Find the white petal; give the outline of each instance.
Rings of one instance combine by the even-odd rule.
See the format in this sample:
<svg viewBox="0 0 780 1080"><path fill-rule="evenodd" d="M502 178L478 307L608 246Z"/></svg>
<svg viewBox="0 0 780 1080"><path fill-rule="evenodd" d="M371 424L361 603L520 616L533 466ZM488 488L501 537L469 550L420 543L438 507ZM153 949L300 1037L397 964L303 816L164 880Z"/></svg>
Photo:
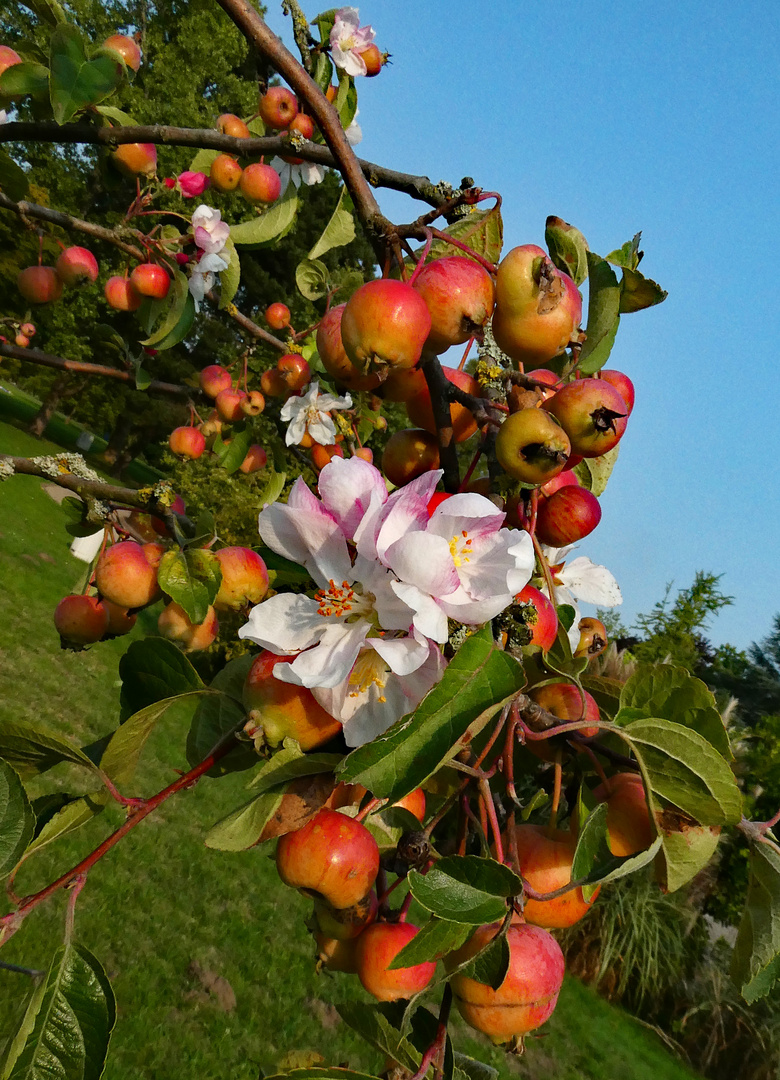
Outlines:
<svg viewBox="0 0 780 1080"><path fill-rule="evenodd" d="M339 524L348 539L353 539L371 504L372 495L376 494L381 504L387 501L387 490L381 474L376 467L360 458L352 457L348 459L335 458L321 470L318 482L318 490L323 503Z"/></svg>
<svg viewBox="0 0 780 1080"><path fill-rule="evenodd" d="M332 581L352 580L352 565L344 535L336 522L309 491L304 482L299 478L293 487L287 505L276 503L265 508L259 515L259 533L265 544L281 555L304 566L320 587L325 587Z"/></svg>
<svg viewBox="0 0 780 1080"><path fill-rule="evenodd" d="M398 597L414 611L414 626L417 631L424 636L440 643L445 643L448 638L448 625L447 618L439 604L429 595L412 585L398 581L392 583L392 588Z"/></svg>
<svg viewBox="0 0 780 1080"><path fill-rule="evenodd" d="M367 621L362 619L352 624L331 621L326 624L325 632L316 646L303 652L290 664L275 665L274 676L282 681L311 688L333 688L346 678L353 667L370 627Z"/></svg>
<svg viewBox="0 0 780 1080"><path fill-rule="evenodd" d="M310 435L314 442L323 445L334 445L336 441L336 430L334 422L327 413L317 412L315 420L308 420L307 427Z"/></svg>
<svg viewBox="0 0 780 1080"><path fill-rule="evenodd" d="M376 653L380 655L387 664L391 671L400 676L406 676L417 670L428 658L431 646L427 639L418 640L409 636L401 638L371 638L370 641Z"/></svg>
<svg viewBox="0 0 780 1080"><path fill-rule="evenodd" d="M323 182L325 175L325 168L319 164L303 161L299 167L302 180L308 187Z"/></svg>
<svg viewBox="0 0 780 1080"><path fill-rule="evenodd" d="M593 563L586 557L580 556L565 565L558 575L560 582L572 592L579 601L604 607L613 607L622 603L622 595L616 580L610 571L603 566Z"/></svg>
<svg viewBox="0 0 780 1080"><path fill-rule="evenodd" d="M329 623L319 614L317 601L305 596L286 593L279 593L274 596L254 606L249 614L247 623L237 631L240 638L250 640L274 653L287 654L310 648L325 634Z"/></svg>
<svg viewBox="0 0 780 1080"><path fill-rule="evenodd" d="M514 596L509 593L489 597L477 600L472 599L464 588L449 596L438 601L441 610L449 617L459 622L469 625L479 625L495 617L513 602Z"/></svg>
<svg viewBox="0 0 780 1080"><path fill-rule="evenodd" d="M400 538L387 549L383 560L401 581L414 585L422 591L438 598L456 590L460 582L447 542L442 537L419 531Z"/></svg>

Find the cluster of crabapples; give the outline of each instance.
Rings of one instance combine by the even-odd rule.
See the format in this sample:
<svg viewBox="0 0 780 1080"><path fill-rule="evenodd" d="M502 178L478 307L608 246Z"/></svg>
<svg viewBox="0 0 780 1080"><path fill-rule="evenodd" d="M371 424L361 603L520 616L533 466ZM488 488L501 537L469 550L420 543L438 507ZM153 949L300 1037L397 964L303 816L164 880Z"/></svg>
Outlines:
<svg viewBox="0 0 780 1080"><path fill-rule="evenodd" d="M12 335L13 341L16 346L22 348L27 348L31 343L31 339L35 336L37 329L35 325L29 321L21 322L12 318L0 319L0 328L5 329ZM0 334L0 343L5 344L9 343L9 338L4 335Z"/></svg>
<svg viewBox="0 0 780 1080"><path fill-rule="evenodd" d="M127 523L139 534L157 535L157 539L144 542L128 539L105 546L98 557L88 588L83 594L71 594L61 600L54 611L54 623L63 647L78 650L103 639L124 635L133 629L139 611L158 601L163 595L159 579L160 566L169 548L164 541L167 531L165 521L133 511ZM261 557L249 548L229 546L213 552L222 575L219 590L201 622L193 622L182 606L172 601L166 604L158 618L158 632L162 637L174 642L187 653L206 649L216 640L219 632L218 611L245 612L266 595L269 583L267 568ZM184 512L184 505L179 496L172 506L172 512Z"/></svg>

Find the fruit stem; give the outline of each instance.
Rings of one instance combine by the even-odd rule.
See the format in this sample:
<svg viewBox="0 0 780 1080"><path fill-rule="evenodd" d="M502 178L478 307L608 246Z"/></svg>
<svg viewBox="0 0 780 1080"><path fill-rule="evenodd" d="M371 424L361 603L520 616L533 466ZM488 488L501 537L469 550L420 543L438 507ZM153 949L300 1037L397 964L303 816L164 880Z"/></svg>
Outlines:
<svg viewBox="0 0 780 1080"><path fill-rule="evenodd" d="M471 462L468 467L459 487L459 492L465 491L473 473L483 453L484 448L482 441L476 450Z"/></svg>
<svg viewBox="0 0 780 1080"><path fill-rule="evenodd" d="M401 923L405 923L413 898L411 891L407 893L407 894L397 915L396 922Z"/></svg>
<svg viewBox="0 0 780 1080"><path fill-rule="evenodd" d="M430 252L433 240L433 235L431 229L427 227L424 230L426 238L425 245L419 258L412 274L407 283L412 287L415 281L422 269Z"/></svg>
<svg viewBox="0 0 780 1080"><path fill-rule="evenodd" d="M423 1055L418 1069L409 1080L423 1080L430 1066L435 1063L434 1070L434 1080L441 1076L443 1071L443 1062L441 1061L446 1044L447 1028L452 1001L452 991L451 986L448 982L445 987L439 1014L439 1021L435 1038Z"/></svg>
<svg viewBox="0 0 780 1080"><path fill-rule="evenodd" d="M466 348L459 364L457 370L463 370L468 357L474 342L476 340L473 334L469 339L466 345Z"/></svg>
<svg viewBox="0 0 780 1080"><path fill-rule="evenodd" d="M500 827L497 816L495 804L490 788L488 780L484 779L479 781L481 799L484 803L489 820L494 839L495 851L495 857L499 862L503 864L504 858Z"/></svg>
<svg viewBox="0 0 780 1080"><path fill-rule="evenodd" d="M486 259L468 245L447 233L435 228L430 228L433 236L443 241L447 244L460 249L485 268L491 275L495 275L497 270L497 266Z"/></svg>
<svg viewBox="0 0 780 1080"><path fill-rule="evenodd" d="M562 783L562 773L561 750L557 749L554 767L554 785L550 817L547 827L547 832L548 836L552 837L556 829L557 823L557 818L560 802Z"/></svg>
<svg viewBox="0 0 780 1080"><path fill-rule="evenodd" d="M555 599L555 592L553 578L549 563L542 550L541 546L534 533L528 530L532 541L538 562L539 562L551 602L557 607Z"/></svg>

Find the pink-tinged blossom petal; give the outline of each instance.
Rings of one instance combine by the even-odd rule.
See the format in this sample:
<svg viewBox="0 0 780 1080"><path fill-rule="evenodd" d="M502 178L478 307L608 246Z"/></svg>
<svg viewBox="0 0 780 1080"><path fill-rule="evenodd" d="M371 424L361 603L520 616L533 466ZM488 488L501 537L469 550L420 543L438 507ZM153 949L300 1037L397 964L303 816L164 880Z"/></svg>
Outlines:
<svg viewBox="0 0 780 1080"><path fill-rule="evenodd" d="M373 606L382 629L410 632L414 613L396 594L393 587L396 579L392 572L377 562L367 560L358 554L352 571L354 579L362 585L363 595L373 596Z"/></svg>
<svg viewBox="0 0 780 1080"><path fill-rule="evenodd" d="M468 549L472 554L466 555L458 568L461 584L474 599L482 599L503 594L513 597L528 583L534 567L533 546L529 535L519 530L502 530L489 539L485 539L482 543L476 542Z"/></svg>
<svg viewBox="0 0 780 1080"><path fill-rule="evenodd" d="M421 531L426 529L429 522L428 505L440 478L443 474L440 469L425 473L391 494L377 519L375 545L377 557L384 562L387 549L398 540L412 531Z"/></svg>
<svg viewBox="0 0 780 1080"><path fill-rule="evenodd" d="M496 533L504 523L505 515L489 499L475 493L454 494L438 506L431 517L428 530L449 540L467 530L470 535L479 536Z"/></svg>
<svg viewBox="0 0 780 1080"><path fill-rule="evenodd" d="M469 625L479 625L495 617L512 602L513 596L507 594L475 600L464 589L460 589L451 595L439 601L439 605L444 614L456 621Z"/></svg>
<svg viewBox="0 0 780 1080"><path fill-rule="evenodd" d="M208 176L201 172L185 171L178 175L178 186L181 193L184 198L191 198L199 196L210 186L210 180Z"/></svg>
<svg viewBox="0 0 780 1080"><path fill-rule="evenodd" d="M247 623L238 630L238 637L251 641L277 654L292 654L314 646L323 637L328 624L318 612L318 602L304 595L279 593L274 596L254 606L249 613Z"/></svg>
<svg viewBox="0 0 780 1080"><path fill-rule="evenodd" d="M329 39L331 54L334 64L353 77L366 75L367 68L360 55L373 41L375 34L371 26L359 27L358 10L351 7L345 7L337 11Z"/></svg>
<svg viewBox="0 0 780 1080"><path fill-rule="evenodd" d="M413 623L415 630L424 636L443 644L448 640L448 623L446 615L435 599L415 586L399 581L393 581L392 587L397 596L415 613Z"/></svg>
<svg viewBox="0 0 780 1080"><path fill-rule="evenodd" d="M327 621L322 619L325 630L316 646L300 653L292 663L275 664L273 676L281 681L312 688L328 689L336 686L348 677L371 627L367 620L361 619L353 623Z"/></svg>
<svg viewBox="0 0 780 1080"><path fill-rule="evenodd" d="M287 505L276 503L265 508L259 515L259 531L264 543L277 553L306 567L310 575L320 587L327 587L330 581L352 580L352 565L344 535L336 522L299 478L293 486Z"/></svg>
<svg viewBox="0 0 780 1080"><path fill-rule="evenodd" d="M436 597L440 597L456 591L460 583L458 572L454 566L448 543L443 538L420 531L403 536L392 544L385 552L383 561L389 566L400 580Z"/></svg>
<svg viewBox="0 0 780 1080"><path fill-rule="evenodd" d="M430 642L422 637L386 638L370 638L371 645L395 675L406 676L417 670L428 659L432 647Z"/></svg>
<svg viewBox="0 0 780 1080"><path fill-rule="evenodd" d="M387 502L387 490L381 474L377 468L360 458L352 457L348 459L335 458L321 470L318 482L319 494L325 506L338 522L347 538L351 540L370 507L372 495L376 494L381 503Z"/></svg>

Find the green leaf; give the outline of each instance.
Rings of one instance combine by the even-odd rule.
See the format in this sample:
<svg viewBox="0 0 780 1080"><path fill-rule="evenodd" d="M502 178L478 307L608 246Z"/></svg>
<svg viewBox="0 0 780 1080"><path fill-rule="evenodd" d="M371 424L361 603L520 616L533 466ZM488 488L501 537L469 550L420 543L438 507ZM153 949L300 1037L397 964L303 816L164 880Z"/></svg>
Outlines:
<svg viewBox="0 0 780 1080"><path fill-rule="evenodd" d="M470 1057L458 1051L454 1051L454 1065L470 1080L499 1080L499 1071L491 1066Z"/></svg>
<svg viewBox="0 0 780 1080"><path fill-rule="evenodd" d="M333 105L338 114L342 126L345 130L349 127L357 112L358 97L353 78L340 70L339 75L339 86Z"/></svg>
<svg viewBox="0 0 780 1080"><path fill-rule="evenodd" d="M7 197L15 201L23 200L29 191L29 181L26 173L4 150L0 149L0 188Z"/></svg>
<svg viewBox="0 0 780 1080"><path fill-rule="evenodd" d="M312 260L305 257L297 266L295 275L297 288L306 299L315 300L327 293L329 278L329 271L326 265L319 260Z"/></svg>
<svg viewBox="0 0 780 1080"><path fill-rule="evenodd" d="M615 274L607 261L589 251L587 255L589 271L589 293L588 316L586 331L587 337L580 354L579 371L585 374L594 374L602 368L608 359L616 334L619 323L620 287Z"/></svg>
<svg viewBox="0 0 780 1080"><path fill-rule="evenodd" d="M662 289L660 285L635 270L624 268L621 284L620 305L620 313L632 313L661 303L667 298L668 292Z"/></svg>
<svg viewBox="0 0 780 1080"><path fill-rule="evenodd" d="M67 16L63 7L57 0L25 0L25 6L32 10L37 17L43 22L53 26L67 21Z"/></svg>
<svg viewBox="0 0 780 1080"><path fill-rule="evenodd" d="M228 732L235 730L246 714L242 702L242 692L247 673L254 659L252 655L247 654L230 661L218 673L210 684L210 690L221 692L203 697L198 705L188 734L186 753L190 766L194 766L204 759L212 749ZM214 765L206 775L216 777L231 772L243 771L257 764L258 758L252 743L240 743L236 748Z"/></svg>
<svg viewBox="0 0 780 1080"><path fill-rule="evenodd" d="M597 457L584 459L575 467L574 471L583 486L589 490L596 496L600 496L606 488L620 451L619 443L609 451Z"/></svg>
<svg viewBox="0 0 780 1080"><path fill-rule="evenodd" d="M60 124L68 122L79 111L90 105L96 104L111 94L125 77L124 65L108 55L101 55L92 60L87 59L84 43L80 32L73 24L63 23L57 26L51 36L51 58L50 97L55 120Z"/></svg>
<svg viewBox="0 0 780 1080"><path fill-rule="evenodd" d="M152 379L151 374L144 369L142 365L142 361L139 359L135 364L135 386L137 390L144 391L151 385Z"/></svg>
<svg viewBox="0 0 780 1080"><path fill-rule="evenodd" d="M401 1032L394 1022L398 1011L395 1005L382 1004L378 1005L352 1001L337 1004L336 1008L343 1021L379 1052L397 1062L410 1073L416 1072L421 1060L421 1054Z"/></svg>
<svg viewBox="0 0 780 1080"><path fill-rule="evenodd" d="M443 764L456 755L500 710L508 699L524 685L523 670L516 660L495 647L490 626L488 625L464 642L446 669L443 678L422 701L415 713L398 721L383 735L349 754L339 771L341 780L361 783L377 796L396 801L419 786Z"/></svg>
<svg viewBox="0 0 780 1080"><path fill-rule="evenodd" d="M42 64L31 62L22 62L6 69L0 77L0 96L7 96L13 98L45 94L48 88L49 70Z"/></svg>
<svg viewBox="0 0 780 1080"><path fill-rule="evenodd" d="M10 763L23 779L46 771L61 762L66 761L83 766L94 772L95 766L88 756L75 744L57 734L35 727L27 722L0 720L0 758Z"/></svg>
<svg viewBox="0 0 780 1080"><path fill-rule="evenodd" d="M156 347L159 351L161 345L179 325L184 314L188 299L191 299L188 287L188 278L178 269L173 272L173 276L167 297L160 304L155 323L164 310L166 314L157 329L146 339L139 343L145 346ZM178 342L172 342L163 347L168 348Z"/></svg>
<svg viewBox="0 0 780 1080"><path fill-rule="evenodd" d="M110 1036L116 1017L115 999L110 983L99 961L83 946L68 943L56 953L46 977L33 992L21 1027L11 1044L4 1062L2 1080L51 1080L56 1077L65 1080L98 1080L102 1074Z"/></svg>
<svg viewBox="0 0 780 1080"><path fill-rule="evenodd" d="M244 850L257 844L266 825L281 804L285 791L283 787L259 794L242 806L233 811L214 825L207 834L204 842L207 847L220 850L231 851Z"/></svg>
<svg viewBox="0 0 780 1080"><path fill-rule="evenodd" d="M462 946L474 931L473 923L456 922L443 919L433 918L421 928L417 935L396 955L389 966L389 971L439 959Z"/></svg>
<svg viewBox="0 0 780 1080"><path fill-rule="evenodd" d="M277 501L282 493L287 479L287 472L280 472L270 469L270 475L264 486L259 494L256 498L256 505L262 508ZM267 561L266 566L271 569L270 565ZM276 559L283 559L280 555ZM305 578L309 576L304 572Z"/></svg>
<svg viewBox="0 0 780 1080"><path fill-rule="evenodd" d="M166 351L183 341L189 333L195 318L195 306L193 297L188 293L185 298L182 313L177 323L163 339L156 342L155 347L158 351Z"/></svg>
<svg viewBox="0 0 780 1080"><path fill-rule="evenodd" d="M627 268L635 270L641 260L643 254L639 249L642 234L639 231L634 237L619 248L611 252L605 257L607 261L622 268Z"/></svg>
<svg viewBox="0 0 780 1080"><path fill-rule="evenodd" d="M307 255L309 260L316 260L328 251L348 244L356 238L356 232L352 201L348 194L346 186L342 186L336 207L322 234Z"/></svg>
<svg viewBox="0 0 780 1080"><path fill-rule="evenodd" d="M586 879L582 889L584 898L589 901L596 891L598 885L613 881L634 872L653 861L662 845L662 838L658 835L649 848L635 855L623 857L613 855L609 849L607 839L607 803L600 803L587 817L580 831L572 864L571 881Z"/></svg>
<svg viewBox="0 0 780 1080"><path fill-rule="evenodd" d="M189 549L185 551L168 551L161 559L158 574L158 581L162 591L182 607L192 622L198 624L203 622L219 590L222 576L219 560L214 552L204 549Z"/></svg>
<svg viewBox="0 0 780 1080"><path fill-rule="evenodd" d="M233 425L231 438L227 444L219 438L214 445L214 451L217 456L217 464L231 474L238 470L246 457L252 438L252 432L246 423L240 422Z"/></svg>
<svg viewBox="0 0 780 1080"><path fill-rule="evenodd" d="M750 875L745 907L739 927L731 964L731 976L749 1005L769 993L780 976L780 853L767 843L760 842L750 846Z"/></svg>
<svg viewBox="0 0 780 1080"><path fill-rule="evenodd" d="M735 824L740 821L742 813L742 799L733 774L721 755L696 731L662 719L651 718L632 721L624 728L651 791L672 804L703 825Z"/></svg>
<svg viewBox="0 0 780 1080"><path fill-rule="evenodd" d="M314 753L303 754L298 743L287 738L282 749L276 752L268 762L250 782L249 787L257 790L258 794L262 793L299 777L332 772L342 758L340 754Z"/></svg>
<svg viewBox="0 0 780 1080"><path fill-rule="evenodd" d="M657 876L663 888L668 892L675 891L693 879L710 861L718 844L720 831L718 827L711 828L690 823L671 812L666 811L656 815L662 842L657 865Z"/></svg>
<svg viewBox="0 0 780 1080"><path fill-rule="evenodd" d="M323 92L327 90L331 83L334 69L331 61L326 53L320 52L316 57L316 59L312 76L314 80Z"/></svg>
<svg viewBox="0 0 780 1080"><path fill-rule="evenodd" d="M499 209L495 207L487 211L475 210L446 227L443 231L449 235L465 243L489 262L496 263L500 257L503 244L503 223ZM469 257L467 252L436 238L432 246L430 258L436 258L455 255L462 257Z"/></svg>
<svg viewBox="0 0 780 1080"><path fill-rule="evenodd" d="M208 149L201 149L190 162L188 167L189 171L196 172L202 172L208 175L213 161L223 152L218 150Z"/></svg>
<svg viewBox="0 0 780 1080"><path fill-rule="evenodd" d="M173 704L204 694L213 693L209 689L201 688L174 695L151 704L132 715L116 730L107 745L100 762L101 768L119 789L133 780L140 755L158 720Z"/></svg>
<svg viewBox="0 0 780 1080"><path fill-rule="evenodd" d="M668 663L654 664L641 664L624 685L620 696L621 708L640 710L645 717L661 717L697 731L727 760L733 760L727 732L715 702L714 696L705 683L693 676L683 667Z"/></svg>
<svg viewBox="0 0 780 1080"><path fill-rule="evenodd" d="M35 824L35 817L24 788L16 771L4 761L0 759L0 878L6 875L18 862L33 837Z"/></svg>
<svg viewBox="0 0 780 1080"><path fill-rule="evenodd" d="M556 266L571 277L579 287L588 275L587 253L588 246L584 236L578 229L557 217L551 216L546 220L545 239L551 259Z"/></svg>
<svg viewBox="0 0 780 1080"><path fill-rule="evenodd" d="M241 270L240 259L233 240L229 237L221 254L223 258L228 258L228 267L220 273L220 284L219 309L223 311L233 300L239 287Z"/></svg>
<svg viewBox="0 0 780 1080"><path fill-rule="evenodd" d="M503 919L507 911L506 898L522 893L522 881L509 868L492 859L475 856L452 856L440 860L424 875L413 870L409 874L408 878L412 895L424 907L440 918L452 921L477 925Z"/></svg>
<svg viewBox="0 0 780 1080"><path fill-rule="evenodd" d="M103 790L80 797L74 798L61 794L56 803L49 807L41 807L39 812L39 805L43 800L35 800L33 807L36 813L36 834L25 853L25 858L46 846L52 841L73 831L90 821L104 810L110 797L107 791ZM51 797L47 796L43 799L48 801Z"/></svg>
<svg viewBox="0 0 780 1080"><path fill-rule="evenodd" d="M119 661L119 673L122 680L121 702L121 718L125 719L149 705L177 694L204 688L204 684L192 665L179 648L170 641L160 638L147 638L132 643Z"/></svg>
<svg viewBox="0 0 780 1080"><path fill-rule="evenodd" d="M114 106L97 105L95 110L102 116L114 121L121 126L136 126L137 122L132 116L120 109Z"/></svg>
<svg viewBox="0 0 780 1080"><path fill-rule="evenodd" d="M273 584L277 591L281 588L304 589L311 587L311 579L307 571L298 564L287 559L268 548L258 547L257 551L263 560L270 574L274 573ZM259 505L264 505L261 499Z"/></svg>
<svg viewBox="0 0 780 1080"><path fill-rule="evenodd" d="M252 247L270 243L281 238L288 232L295 220L299 206L299 201L294 184L290 183L282 196L264 213L231 227L231 238L236 245L244 245Z"/></svg>
<svg viewBox="0 0 780 1080"><path fill-rule="evenodd" d="M466 965L462 969L463 974L495 990L501 986L508 972L510 959L510 951L506 936L506 926L504 926L501 933L494 939Z"/></svg>

